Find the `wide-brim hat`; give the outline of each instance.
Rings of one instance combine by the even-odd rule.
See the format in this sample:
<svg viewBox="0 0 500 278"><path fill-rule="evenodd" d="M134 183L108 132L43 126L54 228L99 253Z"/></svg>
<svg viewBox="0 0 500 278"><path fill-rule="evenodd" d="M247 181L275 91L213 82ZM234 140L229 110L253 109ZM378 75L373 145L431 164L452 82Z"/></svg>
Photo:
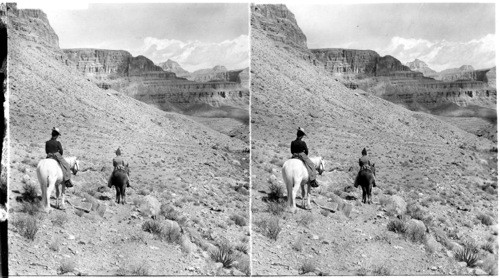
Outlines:
<svg viewBox="0 0 500 278"><path fill-rule="evenodd" d="M299 127L298 126L297 133L297 134L301 134L300 133L304 136L306 135L305 130L303 128Z"/></svg>
<svg viewBox="0 0 500 278"><path fill-rule="evenodd" d="M58 128L54 127L53 126L52 133L57 133L57 135L61 135L60 130Z"/></svg>

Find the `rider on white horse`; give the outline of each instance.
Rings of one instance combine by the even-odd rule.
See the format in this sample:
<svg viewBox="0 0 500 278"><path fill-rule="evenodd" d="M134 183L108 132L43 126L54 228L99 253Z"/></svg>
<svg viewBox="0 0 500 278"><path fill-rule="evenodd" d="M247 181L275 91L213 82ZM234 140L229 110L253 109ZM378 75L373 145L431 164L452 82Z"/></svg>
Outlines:
<svg viewBox="0 0 500 278"><path fill-rule="evenodd" d="M304 129L299 127L297 130L297 139L291 142L291 148L292 158L298 158L302 160L306 166L308 172L309 180L309 184L313 187L318 187L316 179L316 168L313 162L309 159L308 154L308 149L306 143L301 139L306 135Z"/></svg>
<svg viewBox="0 0 500 278"><path fill-rule="evenodd" d="M362 152L362 156L363 157L359 158L359 163L360 169L356 178L354 186L357 187L358 185L358 181L359 173L363 170L367 170L372 171L371 167L372 165L368 157L366 148L363 148ZM375 181L374 180L373 186L376 187Z"/></svg>
<svg viewBox="0 0 500 278"><path fill-rule="evenodd" d="M63 181L66 187L73 187L71 180L71 171L70 166L66 160L62 157L63 153L63 149L61 143L56 139L61 135L59 129L54 127L52 131L52 138L48 141L46 141L45 147L47 158L53 158L58 162L61 167L63 174Z"/></svg>
<svg viewBox="0 0 500 278"><path fill-rule="evenodd" d="M108 181L108 187L110 188L112 187L111 180L113 176L114 171L119 170L124 170L126 165L126 164L122 156L121 155L121 151L119 147L115 152L116 156L117 157L113 158L113 165L114 169ZM130 181L129 183L130 178L129 178L127 183L127 187L130 187Z"/></svg>

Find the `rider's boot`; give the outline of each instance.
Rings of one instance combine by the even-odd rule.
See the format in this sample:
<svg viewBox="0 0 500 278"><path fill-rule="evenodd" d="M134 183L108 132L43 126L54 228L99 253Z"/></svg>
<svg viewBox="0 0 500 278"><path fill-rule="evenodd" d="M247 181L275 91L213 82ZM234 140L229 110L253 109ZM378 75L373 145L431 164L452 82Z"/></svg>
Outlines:
<svg viewBox="0 0 500 278"><path fill-rule="evenodd" d="M318 187L319 185L316 180L311 180L310 183L311 187Z"/></svg>
<svg viewBox="0 0 500 278"><path fill-rule="evenodd" d="M65 186L68 188L70 188L74 186L69 178L65 183Z"/></svg>

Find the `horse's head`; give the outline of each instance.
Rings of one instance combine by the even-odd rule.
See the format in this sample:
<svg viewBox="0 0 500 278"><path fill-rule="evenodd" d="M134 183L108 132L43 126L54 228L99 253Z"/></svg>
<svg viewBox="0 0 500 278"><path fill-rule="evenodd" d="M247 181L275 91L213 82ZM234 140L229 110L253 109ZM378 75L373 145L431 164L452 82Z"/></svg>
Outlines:
<svg viewBox="0 0 500 278"><path fill-rule="evenodd" d="M318 165L316 167L319 174L319 175L323 175L322 174L325 170L325 163L322 157L318 157L318 162L314 164Z"/></svg>
<svg viewBox="0 0 500 278"><path fill-rule="evenodd" d="M68 163L70 167L71 172L72 170L73 175L76 175L79 170L80 166L79 165L79 161L75 158L77 157L69 157L68 159Z"/></svg>
<svg viewBox="0 0 500 278"><path fill-rule="evenodd" d="M130 176L130 170L128 162L125 166L125 168L124 168L126 173L127 173L128 176Z"/></svg>

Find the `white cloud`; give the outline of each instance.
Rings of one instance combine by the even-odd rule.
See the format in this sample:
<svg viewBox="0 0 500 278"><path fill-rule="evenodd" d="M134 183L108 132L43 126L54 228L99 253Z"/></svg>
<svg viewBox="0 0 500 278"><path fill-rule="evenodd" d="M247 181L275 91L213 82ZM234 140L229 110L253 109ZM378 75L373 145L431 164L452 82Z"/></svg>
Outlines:
<svg viewBox="0 0 500 278"><path fill-rule="evenodd" d="M177 62L185 69L191 72L200 69L207 68L211 68L217 65L222 65L229 69L241 69L249 66L249 39L247 35L242 35L234 39L227 40L217 43L209 43L197 41L189 41L185 42L173 39L160 39L151 37L147 37L144 41L142 46L134 51L131 51L133 55L143 55L147 57L157 64L171 59Z"/></svg>
<svg viewBox="0 0 500 278"><path fill-rule="evenodd" d="M465 65L472 65L475 69L479 69L491 67L495 65L495 36L491 33L479 39L476 39L465 42L452 42L444 40L432 42L427 40L410 38L393 37L388 45L384 48L378 50L380 55L390 55L395 57L403 63L410 62L417 58L427 63L434 70L439 71L450 68L456 68Z"/></svg>

